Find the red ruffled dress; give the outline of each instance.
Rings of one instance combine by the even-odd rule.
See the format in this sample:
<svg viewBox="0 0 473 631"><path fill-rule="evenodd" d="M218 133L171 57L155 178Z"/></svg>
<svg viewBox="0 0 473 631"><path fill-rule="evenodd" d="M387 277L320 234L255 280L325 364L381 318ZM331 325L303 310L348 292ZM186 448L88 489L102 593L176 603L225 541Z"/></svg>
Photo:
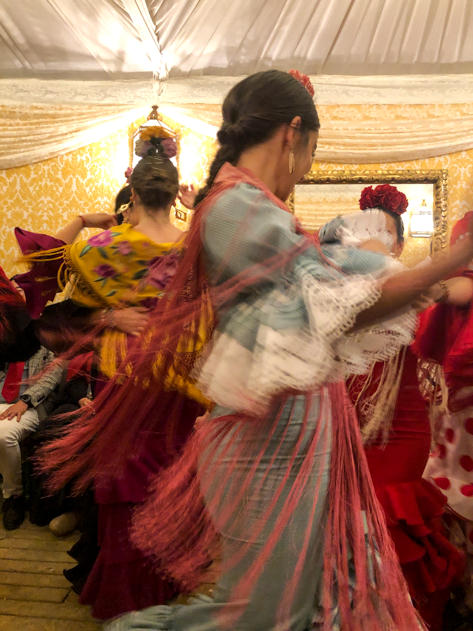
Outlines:
<svg viewBox="0 0 473 631"><path fill-rule="evenodd" d="M463 308L447 304L438 304L428 310L422 315L414 349L417 354L442 366L448 392L448 413L443 416L439 433L436 437L437 447L430 459L425 474L430 479L438 486L447 497L449 507L464 520L473 521L473 304ZM468 270L461 274L473 279L473 272Z"/></svg>
<svg viewBox="0 0 473 631"><path fill-rule="evenodd" d="M406 354L396 407L387 444L383 444L381 435L364 448L377 496L384 510L388 526L412 597L421 614L432 630L441 629L442 611L448 597L449 589L462 575L464 564L463 556L448 540L442 522L446 498L434 485L422 478L429 455L431 439L431 432L427 405L418 388L417 369L417 358L409 347ZM382 364L377 364L374 369L373 390L382 370ZM355 392L359 392L361 378L356 378L350 389L353 399Z"/></svg>

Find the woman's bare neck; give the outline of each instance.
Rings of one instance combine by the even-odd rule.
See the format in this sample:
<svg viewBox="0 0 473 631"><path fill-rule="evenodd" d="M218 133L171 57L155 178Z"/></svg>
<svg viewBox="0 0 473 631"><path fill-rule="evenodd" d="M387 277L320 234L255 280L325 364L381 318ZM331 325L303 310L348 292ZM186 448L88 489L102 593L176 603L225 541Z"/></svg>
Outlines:
<svg viewBox="0 0 473 631"><path fill-rule="evenodd" d="M133 228L140 232L156 243L169 243L179 241L184 233L171 223L169 216L169 211L166 209L152 213L142 212L139 221Z"/></svg>

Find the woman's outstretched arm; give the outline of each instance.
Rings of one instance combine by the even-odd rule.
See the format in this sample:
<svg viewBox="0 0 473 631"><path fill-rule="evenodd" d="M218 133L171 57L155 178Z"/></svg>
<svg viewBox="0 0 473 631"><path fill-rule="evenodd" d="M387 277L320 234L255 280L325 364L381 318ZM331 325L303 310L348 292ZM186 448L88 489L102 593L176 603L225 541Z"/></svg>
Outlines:
<svg viewBox="0 0 473 631"><path fill-rule="evenodd" d="M94 228L107 229L117 224L116 216L108 213L90 213L92 214L77 215L74 219L56 233L56 238L61 240L68 244L73 242L84 228Z"/></svg>
<svg viewBox="0 0 473 631"><path fill-rule="evenodd" d="M360 328L385 317L403 307L408 305L425 292L433 285L468 264L473 258L473 238L472 233L473 227L470 227L470 231L465 238L459 241L449 249L448 254L441 254L429 264L421 266L395 274L384 281L381 290L381 296L377 303L358 315L354 328Z"/></svg>

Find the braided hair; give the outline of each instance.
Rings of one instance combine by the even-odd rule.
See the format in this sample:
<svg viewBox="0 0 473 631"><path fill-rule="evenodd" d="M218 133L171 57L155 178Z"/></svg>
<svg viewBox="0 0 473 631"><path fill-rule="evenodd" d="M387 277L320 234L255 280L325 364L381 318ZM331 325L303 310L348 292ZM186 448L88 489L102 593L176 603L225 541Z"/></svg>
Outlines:
<svg viewBox="0 0 473 631"><path fill-rule="evenodd" d="M220 146L210 167L209 174L206 184L198 193L195 200L195 206L204 198L210 189L219 170L227 161L235 165L238 161L242 152L271 138L280 125L290 123L296 115L301 117L301 133L306 133L311 130L317 131L320 126L318 115L312 98L305 87L296 79L288 73L277 70L270 70L256 73L247 77L235 85L226 96L222 107L223 123L216 136Z"/></svg>

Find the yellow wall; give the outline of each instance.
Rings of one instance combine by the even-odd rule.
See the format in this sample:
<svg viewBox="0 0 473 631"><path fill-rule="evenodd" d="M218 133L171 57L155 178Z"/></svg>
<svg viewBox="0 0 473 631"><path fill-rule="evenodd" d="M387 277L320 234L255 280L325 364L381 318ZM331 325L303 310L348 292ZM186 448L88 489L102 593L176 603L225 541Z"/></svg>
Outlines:
<svg viewBox="0 0 473 631"><path fill-rule="evenodd" d="M15 225L34 230L52 233L71 218L80 213L110 210L112 201L117 191L124 183L123 173L129 161L128 128L124 128L108 138L68 154L28 166L0 171L0 190L2 194L2 211L0 215L0 262L9 274L14 271L14 261L18 254L12 230ZM473 209L473 149L435 158L388 164L374 164L348 165L315 162L314 169L320 171L329 170L384 169L448 169L449 190L448 213L449 227L468 210ZM182 180L202 183L215 147L213 140L177 126L173 125L180 136L182 172ZM363 117L377 115L387 117L408 115L412 106L374 106L347 105L343 106L326 106L320 109L322 122L325 117L351 119L356 128L356 121ZM423 117L427 115L426 106L417 106ZM461 105L457 113L461 116Z"/></svg>
<svg viewBox="0 0 473 631"><path fill-rule="evenodd" d="M118 191L125 183L124 172L128 165L128 128L124 128L105 139L69 153L31 165L0 171L0 188L2 200L2 210L0 214L0 262L8 275L16 271L14 262L19 254L13 232L15 226L52 234L76 215L89 212L110 211L114 197Z"/></svg>

